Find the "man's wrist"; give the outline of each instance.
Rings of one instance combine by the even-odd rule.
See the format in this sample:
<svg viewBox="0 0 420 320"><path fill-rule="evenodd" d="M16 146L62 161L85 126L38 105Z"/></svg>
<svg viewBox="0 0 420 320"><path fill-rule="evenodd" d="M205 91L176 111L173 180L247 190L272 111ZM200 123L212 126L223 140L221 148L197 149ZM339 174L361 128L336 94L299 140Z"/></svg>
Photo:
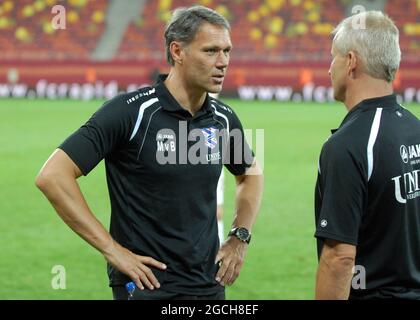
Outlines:
<svg viewBox="0 0 420 320"><path fill-rule="evenodd" d="M250 231L246 228L242 227L236 227L232 229L231 229L227 236L231 237L231 236L235 237L242 242L249 244L251 240L251 235Z"/></svg>
<svg viewBox="0 0 420 320"><path fill-rule="evenodd" d="M99 248L99 250L104 256L108 256L112 255L115 251L115 250L118 245L118 244L114 239L110 237L110 239L107 239L105 244L101 247L103 248Z"/></svg>

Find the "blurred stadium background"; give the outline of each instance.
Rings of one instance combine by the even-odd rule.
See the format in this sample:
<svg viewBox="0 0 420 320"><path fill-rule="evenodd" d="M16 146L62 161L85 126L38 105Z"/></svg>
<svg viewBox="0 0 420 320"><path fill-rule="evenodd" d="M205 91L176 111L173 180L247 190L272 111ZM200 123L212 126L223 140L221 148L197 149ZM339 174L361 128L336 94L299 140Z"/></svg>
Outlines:
<svg viewBox="0 0 420 320"><path fill-rule="evenodd" d="M338 126L346 112L343 106L333 102L328 74L330 59L330 32L341 19L351 14L355 5L386 11L399 26L402 55L401 68L394 83L395 90L406 107L420 116L420 0L374 0L368 1L332 0L203 0L199 1L179 0L67 0L0 0L0 275L0 299L111 299L111 294L107 284L104 259L67 228L34 185L34 178L48 156L64 138L76 129L107 99L122 91L129 91L153 82L157 72L168 70L164 57L163 28L173 8L198 4L206 5L225 15L231 23L234 48L222 98L236 110L247 129L265 129L265 170L266 184L263 204L243 271L236 284L227 290L228 299L312 299L313 295L316 261L313 219L313 195L319 151L331 128ZM107 227L109 222L109 203L102 164L99 169L79 181L92 209ZM52 269L57 264L66 268L66 290L56 290L51 287ZM233 178L227 178L225 205L227 231L232 216L234 187ZM55 29L59 12L52 13L52 8L57 5L64 7L65 29Z"/></svg>

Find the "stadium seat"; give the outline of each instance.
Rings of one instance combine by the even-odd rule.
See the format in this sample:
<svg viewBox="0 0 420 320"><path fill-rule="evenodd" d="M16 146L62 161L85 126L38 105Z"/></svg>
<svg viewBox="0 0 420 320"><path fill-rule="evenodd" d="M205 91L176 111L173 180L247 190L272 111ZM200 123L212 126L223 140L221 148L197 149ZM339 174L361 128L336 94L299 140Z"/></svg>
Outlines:
<svg viewBox="0 0 420 320"><path fill-rule="evenodd" d="M130 60L153 59L161 62L165 58L163 33L166 21L170 18L172 10L177 7L198 4L206 5L225 15L231 23L235 59L242 61L249 59L256 60L293 61L298 59L324 61L329 59L331 41L330 34L334 27L344 16L343 1L321 0L264 0L260 1L246 0L160 0L156 1L148 0L139 15L126 29L117 52L113 59L118 60ZM2 47L0 59L22 59L35 60L64 58L78 60L88 59L105 29L106 17L109 1L105 0L88 1L84 0L22 0L18 3L10 0L0 1L0 43ZM385 9L395 21L401 32L401 46L404 60L417 61L420 51L420 1L406 0L388 0ZM57 4L62 4L66 9L66 30L55 30L50 23L53 16L49 8Z"/></svg>

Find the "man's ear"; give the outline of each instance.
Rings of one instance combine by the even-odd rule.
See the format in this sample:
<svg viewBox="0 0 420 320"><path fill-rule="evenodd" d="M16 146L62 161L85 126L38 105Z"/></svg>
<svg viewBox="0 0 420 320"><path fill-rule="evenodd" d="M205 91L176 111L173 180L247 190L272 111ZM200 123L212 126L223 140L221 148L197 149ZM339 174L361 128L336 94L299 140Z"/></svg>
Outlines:
<svg viewBox="0 0 420 320"><path fill-rule="evenodd" d="M349 51L347 54L347 70L348 76L354 77L354 74L357 68L360 63L358 57L354 51Z"/></svg>
<svg viewBox="0 0 420 320"><path fill-rule="evenodd" d="M183 54L183 48L180 42L174 41L170 43L170 52L173 59L175 63L183 64L183 57L182 52Z"/></svg>

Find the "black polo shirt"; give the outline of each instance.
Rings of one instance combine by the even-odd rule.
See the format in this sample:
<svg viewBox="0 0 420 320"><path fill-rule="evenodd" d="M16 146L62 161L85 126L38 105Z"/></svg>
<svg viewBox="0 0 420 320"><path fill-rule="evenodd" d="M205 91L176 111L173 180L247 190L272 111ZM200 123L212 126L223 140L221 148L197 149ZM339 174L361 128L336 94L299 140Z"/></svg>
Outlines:
<svg viewBox="0 0 420 320"><path fill-rule="evenodd" d="M162 77L156 86L143 88L131 93L120 95L105 103L89 120L60 146L70 157L86 176L104 158L111 205L111 216L110 233L118 243L139 255L150 256L168 265L167 271L153 270L164 290L188 294L210 294L223 289L215 280L217 269L215 258L219 247L216 216L216 190L223 163L233 175L242 175L252 163L253 155L247 143L243 140L238 139L238 132L243 135L242 125L232 109L218 100L207 96L202 108L193 116L186 110L182 108L166 88ZM108 270L111 286L122 285L129 281L127 277L109 265Z"/></svg>
<svg viewBox="0 0 420 320"><path fill-rule="evenodd" d="M320 155L318 176L315 194L316 234L318 241L318 256L320 256L324 239L331 239L357 246L356 260L355 265L363 267L366 274L366 289L360 288L361 284L362 269L356 269L358 278L351 290L351 298L362 297L383 297L420 298L420 121L412 114L397 103L395 95L363 100L349 112L338 129L333 131L332 135L324 145Z"/></svg>

